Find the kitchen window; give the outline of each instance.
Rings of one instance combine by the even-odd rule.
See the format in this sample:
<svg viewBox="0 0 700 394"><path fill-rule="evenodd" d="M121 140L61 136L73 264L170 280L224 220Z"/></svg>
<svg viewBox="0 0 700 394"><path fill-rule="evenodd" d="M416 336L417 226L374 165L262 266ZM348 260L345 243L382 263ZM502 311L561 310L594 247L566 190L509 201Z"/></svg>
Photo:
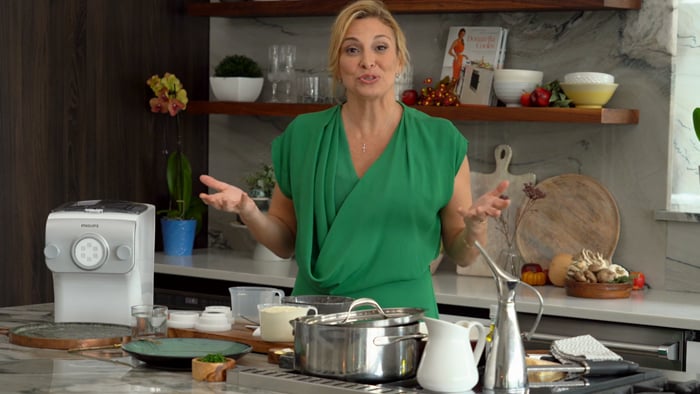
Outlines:
<svg viewBox="0 0 700 394"><path fill-rule="evenodd" d="M696 138L692 122L692 110L700 105L700 42L700 0L678 0L677 21L674 28L677 32L676 52L673 57L673 67L671 95L671 132L670 163L671 195L668 207L668 211L700 213L700 141Z"/></svg>

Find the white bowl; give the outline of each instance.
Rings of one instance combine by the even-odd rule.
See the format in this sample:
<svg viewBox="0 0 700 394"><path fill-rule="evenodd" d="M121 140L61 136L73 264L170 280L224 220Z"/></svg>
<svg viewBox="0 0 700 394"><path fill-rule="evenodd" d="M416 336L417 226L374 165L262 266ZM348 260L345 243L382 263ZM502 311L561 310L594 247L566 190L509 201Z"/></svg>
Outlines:
<svg viewBox="0 0 700 394"><path fill-rule="evenodd" d="M514 81L512 82L494 82L494 93L499 100L506 104L507 107L521 107L520 98L523 93L529 93L537 87L538 83L530 82L520 82Z"/></svg>
<svg viewBox="0 0 700 394"><path fill-rule="evenodd" d="M228 77L210 77L210 84L214 95L217 100L222 101L247 102L253 102L257 100L262 90L264 78Z"/></svg>
<svg viewBox="0 0 700 394"><path fill-rule="evenodd" d="M507 69L499 69L494 71L494 80L493 84L494 92L497 98L509 107L517 107L521 106L520 99L523 93L530 92L537 86L542 84L543 76L543 72L531 70Z"/></svg>
<svg viewBox="0 0 700 394"><path fill-rule="evenodd" d="M574 73L569 73L564 76L564 83L593 83L612 84L615 80L614 76L609 74L597 72L572 72Z"/></svg>
<svg viewBox="0 0 700 394"><path fill-rule="evenodd" d="M543 72L534 70L512 69L498 69L494 71L494 81L509 82L533 82L541 84L543 79Z"/></svg>

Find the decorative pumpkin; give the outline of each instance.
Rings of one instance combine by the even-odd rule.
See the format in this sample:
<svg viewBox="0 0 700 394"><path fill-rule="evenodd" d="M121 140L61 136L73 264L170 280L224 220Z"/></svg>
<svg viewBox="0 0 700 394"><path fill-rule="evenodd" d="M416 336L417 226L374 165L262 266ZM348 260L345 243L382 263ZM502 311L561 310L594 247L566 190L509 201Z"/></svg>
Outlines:
<svg viewBox="0 0 700 394"><path fill-rule="evenodd" d="M547 278L547 273L543 271L538 272L529 271L522 273L521 278L522 281L533 286L542 286L546 284Z"/></svg>
<svg viewBox="0 0 700 394"><path fill-rule="evenodd" d="M562 253L555 255L550 263L548 276L551 283L556 286L560 287L564 287L567 279L567 271L569 266L573 260L573 255L565 253Z"/></svg>

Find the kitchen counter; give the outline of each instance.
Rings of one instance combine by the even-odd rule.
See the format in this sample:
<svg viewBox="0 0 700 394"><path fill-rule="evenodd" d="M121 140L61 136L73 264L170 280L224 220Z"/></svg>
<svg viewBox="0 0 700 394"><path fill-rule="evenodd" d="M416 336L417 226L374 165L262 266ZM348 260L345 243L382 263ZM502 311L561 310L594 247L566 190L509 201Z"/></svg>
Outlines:
<svg viewBox="0 0 700 394"><path fill-rule="evenodd" d="M265 389L260 386L244 384L245 379L240 378L241 384L236 384L239 370L246 370L237 368L228 372L228 381L219 383L197 382L192 379L189 371L169 371L150 368L117 349L110 350L110 355L117 351L117 357L106 359L98 353L84 352L70 353L66 351L26 347L10 344L6 335L0 335L0 390L4 393L52 393L59 392L110 393L157 392L180 393L218 393L273 394L278 392ZM53 321L53 304L34 305L0 308L0 327L10 328L32 323ZM266 360L266 355L250 353L241 358L237 364L241 367L261 369L275 369ZM698 377L685 373L666 371L656 371L670 380L686 382ZM279 392L292 393L301 393L298 386L289 386ZM310 392L320 392L315 389Z"/></svg>
<svg viewBox="0 0 700 394"><path fill-rule="evenodd" d="M700 330L700 305L697 301L699 294L649 289L633 292L629 299L590 299L570 297L565 294L565 289L552 286L537 287L544 299L544 315L595 320L611 322L694 330ZM293 287L297 269L295 261L255 261L248 255L221 249L198 249L192 256L176 257L156 253L155 272L174 275L283 287ZM457 275L449 263L443 262L433 277L436 297L439 304L487 309L498 301L495 283L492 278ZM538 313L538 302L536 296L524 286L520 286L516 307L519 312Z"/></svg>
<svg viewBox="0 0 700 394"><path fill-rule="evenodd" d="M169 371L150 368L141 362L117 350L110 350L111 354L116 351L121 357L112 358L108 361L93 357L98 352L72 353L62 350L44 349L20 346L8 343L7 335L0 335L0 393L61 393L70 392L93 393L132 393L136 392L159 393L224 393L271 394L275 392L235 385L230 383L218 383L198 382L193 380L189 371ZM0 308L0 327L10 328L32 323L53 321L53 304L39 304L36 305ZM269 367L265 356L260 354L247 354L239 360L239 365L253 367Z"/></svg>

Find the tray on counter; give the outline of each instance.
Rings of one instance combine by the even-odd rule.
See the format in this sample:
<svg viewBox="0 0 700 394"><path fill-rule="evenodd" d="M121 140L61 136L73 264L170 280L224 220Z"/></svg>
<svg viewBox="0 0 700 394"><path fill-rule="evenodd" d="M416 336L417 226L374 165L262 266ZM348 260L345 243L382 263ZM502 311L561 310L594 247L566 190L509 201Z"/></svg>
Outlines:
<svg viewBox="0 0 700 394"><path fill-rule="evenodd" d="M177 338L203 338L233 341L243 343L251 346L253 352L267 354L271 348L284 348L286 347L293 348L295 344L283 342L283 343L263 341L260 337L256 337L252 336L253 330L242 324L234 324L231 330L216 332L205 332L194 329L178 328L168 328L168 337Z"/></svg>

